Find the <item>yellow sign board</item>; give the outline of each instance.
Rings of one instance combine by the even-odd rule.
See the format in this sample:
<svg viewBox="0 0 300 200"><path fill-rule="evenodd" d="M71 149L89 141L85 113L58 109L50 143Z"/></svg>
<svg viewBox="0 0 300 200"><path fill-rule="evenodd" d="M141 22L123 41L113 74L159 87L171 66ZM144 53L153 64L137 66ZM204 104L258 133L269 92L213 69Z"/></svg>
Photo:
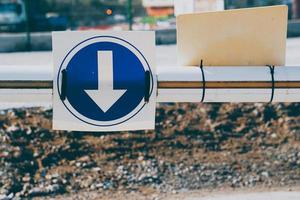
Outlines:
<svg viewBox="0 0 300 200"><path fill-rule="evenodd" d="M288 11L287 6L272 6L266 7L230 10L215 12L211 12L179 15L177 18L177 40L179 64L190 66L199 65L202 58L205 66L255 66L268 65L285 66L285 60Z"/></svg>

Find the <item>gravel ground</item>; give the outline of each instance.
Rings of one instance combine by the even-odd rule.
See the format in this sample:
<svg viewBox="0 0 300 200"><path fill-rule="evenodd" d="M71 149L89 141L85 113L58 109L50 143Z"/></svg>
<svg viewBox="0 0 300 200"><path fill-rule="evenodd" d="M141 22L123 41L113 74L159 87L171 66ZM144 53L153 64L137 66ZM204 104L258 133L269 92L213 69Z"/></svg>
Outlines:
<svg viewBox="0 0 300 200"><path fill-rule="evenodd" d="M111 133L92 133L51 131L52 110L40 108L5 110L0 112L0 199L19 199L25 197L31 198L36 197L41 198L59 195L73 195L79 192L85 192L91 195L101 196L127 194L144 194L145 199L156 199L155 195L174 194L192 190L226 188L285 187L300 185L300 118L299 114L300 104L159 104L157 111L156 131L146 131Z"/></svg>

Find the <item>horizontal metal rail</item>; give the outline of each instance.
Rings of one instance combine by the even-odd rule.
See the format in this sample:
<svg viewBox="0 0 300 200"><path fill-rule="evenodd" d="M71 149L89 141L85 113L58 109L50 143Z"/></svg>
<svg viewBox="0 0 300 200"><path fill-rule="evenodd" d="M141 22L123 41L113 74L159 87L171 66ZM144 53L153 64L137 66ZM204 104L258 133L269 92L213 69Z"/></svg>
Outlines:
<svg viewBox="0 0 300 200"><path fill-rule="evenodd" d="M271 99L274 102L300 102L300 67L276 67L273 78L268 67L263 66L251 67L239 67L235 66L229 67L204 67L203 74L199 67L180 67L172 66L170 67L158 67L156 72L157 78L157 102L202 102L240 102L270 102ZM43 71L43 68L14 68L4 67L0 69L0 102L8 103L13 102L27 103L36 102L50 103L51 105L54 84L53 79L53 75L51 70ZM206 79L202 80L203 76Z"/></svg>
<svg viewBox="0 0 300 200"><path fill-rule="evenodd" d="M0 80L0 89L52 89L53 87L53 81L39 81L21 80Z"/></svg>
<svg viewBox="0 0 300 200"><path fill-rule="evenodd" d="M226 81L210 81L205 83L205 88L208 89L248 89L258 88L261 89L267 89L272 87L272 81ZM7 81L8 80L0 80L0 89L53 89L53 81L29 81L23 80L25 81L15 80L16 81L11 80ZM158 81L158 89L199 89L203 88L203 81ZM300 81L276 81L274 84L275 89L279 89L300 88Z"/></svg>
<svg viewBox="0 0 300 200"><path fill-rule="evenodd" d="M208 89L226 89L224 88L232 89L236 88L237 89L241 89L258 88L262 89L263 88L267 89L272 87L272 82L270 81L258 81L254 82L246 81L231 81L227 82L221 81L215 81L211 82L206 82L205 84L205 88ZM191 82L185 81L160 81L162 82L158 82L158 88L161 89L200 89L204 87L203 82L199 82L195 81ZM300 88L300 81L278 81L274 83L274 87L277 88Z"/></svg>

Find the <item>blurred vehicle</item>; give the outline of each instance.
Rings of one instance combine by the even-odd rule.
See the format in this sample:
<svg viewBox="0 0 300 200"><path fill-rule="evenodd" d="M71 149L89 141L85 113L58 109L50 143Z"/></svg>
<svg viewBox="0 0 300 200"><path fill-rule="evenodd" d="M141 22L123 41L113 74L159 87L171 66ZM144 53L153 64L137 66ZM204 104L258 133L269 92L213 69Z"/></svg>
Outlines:
<svg viewBox="0 0 300 200"><path fill-rule="evenodd" d="M62 31L67 29L68 25L68 21L67 17L63 16L58 15L60 14L54 13L48 13L44 14L33 14L31 15L30 24L30 30L35 32L48 31Z"/></svg>
<svg viewBox="0 0 300 200"><path fill-rule="evenodd" d="M156 30L169 29L175 29L176 27L176 18L169 18L162 20L158 20L156 23Z"/></svg>
<svg viewBox="0 0 300 200"><path fill-rule="evenodd" d="M25 29L26 19L26 15L25 4L23 0L0 0L0 31L11 31L15 32L22 31Z"/></svg>

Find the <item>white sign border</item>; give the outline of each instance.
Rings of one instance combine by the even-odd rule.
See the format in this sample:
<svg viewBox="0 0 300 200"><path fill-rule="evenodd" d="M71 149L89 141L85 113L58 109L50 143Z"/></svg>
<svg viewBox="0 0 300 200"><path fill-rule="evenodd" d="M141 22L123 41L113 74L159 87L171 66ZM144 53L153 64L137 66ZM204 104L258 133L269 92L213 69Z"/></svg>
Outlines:
<svg viewBox="0 0 300 200"><path fill-rule="evenodd" d="M67 54L62 61L58 71L56 83L57 85L58 94L60 94L61 82L61 71L67 68L68 64L75 54L83 48L91 44L98 42L110 42L120 44L128 49L137 56L139 60L142 64L145 70L149 70L151 77L150 97L154 91L154 82L153 73L149 64L145 57L134 45L127 41L121 38L115 36L103 35L98 35L100 36L95 36L87 39L74 46ZM81 114L75 109L73 107L70 103L67 98L62 102L68 111L75 117L79 120L85 123L93 126L104 127L109 127L119 125L129 120L135 116L145 107L146 103L142 99L138 106L133 110L129 113L121 118L115 120L107 121L99 121L90 119Z"/></svg>

